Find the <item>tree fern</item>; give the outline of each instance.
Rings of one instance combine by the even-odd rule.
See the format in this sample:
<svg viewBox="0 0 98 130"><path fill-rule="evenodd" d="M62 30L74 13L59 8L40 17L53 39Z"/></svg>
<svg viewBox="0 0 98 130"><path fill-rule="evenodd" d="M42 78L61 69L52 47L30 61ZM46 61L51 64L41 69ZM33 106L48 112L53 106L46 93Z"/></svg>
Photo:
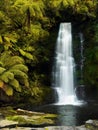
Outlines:
<svg viewBox="0 0 98 130"><path fill-rule="evenodd" d="M34 47L29 45L29 46L24 47L24 51L31 52L35 51L35 48Z"/></svg>
<svg viewBox="0 0 98 130"><path fill-rule="evenodd" d="M0 36L0 44L2 44L3 43L2 36Z"/></svg>
<svg viewBox="0 0 98 130"><path fill-rule="evenodd" d="M6 84L3 89L8 96L12 96L13 94L13 88L9 85Z"/></svg>
<svg viewBox="0 0 98 130"><path fill-rule="evenodd" d="M20 54L28 59L33 60L35 60L34 56L29 52L27 52L21 49L19 49Z"/></svg>
<svg viewBox="0 0 98 130"><path fill-rule="evenodd" d="M0 74L0 79L6 83L7 83L14 78L14 74L8 71L4 72L1 76Z"/></svg>
<svg viewBox="0 0 98 130"><path fill-rule="evenodd" d="M20 11L21 16L24 16L25 21L24 22L25 25L29 28L30 28L31 20L32 19L30 18L35 19L33 18L42 19L44 15L44 5L43 1L39 0L36 2L37 1L27 0L29 1L25 0L16 0L16 1L13 6L13 8L15 8L19 13Z"/></svg>
<svg viewBox="0 0 98 130"><path fill-rule="evenodd" d="M19 70L14 69L10 69L10 72L14 74L15 77L26 78L28 78L27 74Z"/></svg>
<svg viewBox="0 0 98 130"><path fill-rule="evenodd" d="M6 63L10 58L10 52L6 51L5 52L1 54L0 59L0 63L1 61L4 67L4 63L5 65Z"/></svg>
<svg viewBox="0 0 98 130"><path fill-rule="evenodd" d="M10 85L13 86L13 87L16 91L21 92L21 88L19 84L19 81L14 78L14 79L9 82Z"/></svg>
<svg viewBox="0 0 98 130"><path fill-rule="evenodd" d="M21 81L19 78L18 80L22 86L27 86L25 87L29 88L29 84L28 79L24 77L25 78L21 78Z"/></svg>
<svg viewBox="0 0 98 130"><path fill-rule="evenodd" d="M6 69L2 67L0 67L0 74L2 74Z"/></svg>
<svg viewBox="0 0 98 130"><path fill-rule="evenodd" d="M10 61L8 58L7 63L5 63L5 67L9 67L13 66L17 64L24 64L24 62L23 58L22 58L18 56L14 56L10 57Z"/></svg>
<svg viewBox="0 0 98 130"><path fill-rule="evenodd" d="M0 88L4 90L7 95L9 96L13 95L14 91L15 90L19 92L21 92L22 89L20 88L23 86L29 87L28 74L27 76L28 69L26 65L24 65L24 61L21 57L17 56L15 56L11 55L11 53L7 51L5 51L5 52L1 54L0 59L0 64L1 62L0 69Z"/></svg>
<svg viewBox="0 0 98 130"><path fill-rule="evenodd" d="M12 70L19 70L25 72L29 71L28 70L28 67L22 64L18 64L11 67Z"/></svg>

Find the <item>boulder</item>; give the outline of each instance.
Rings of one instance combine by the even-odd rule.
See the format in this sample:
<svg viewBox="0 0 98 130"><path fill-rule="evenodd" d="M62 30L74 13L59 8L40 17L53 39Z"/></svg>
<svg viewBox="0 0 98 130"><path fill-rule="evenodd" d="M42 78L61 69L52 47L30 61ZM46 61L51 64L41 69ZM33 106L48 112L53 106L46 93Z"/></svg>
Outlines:
<svg viewBox="0 0 98 130"><path fill-rule="evenodd" d="M86 121L85 126L87 128L90 130L98 130L98 120L93 120L89 119L91 120Z"/></svg>

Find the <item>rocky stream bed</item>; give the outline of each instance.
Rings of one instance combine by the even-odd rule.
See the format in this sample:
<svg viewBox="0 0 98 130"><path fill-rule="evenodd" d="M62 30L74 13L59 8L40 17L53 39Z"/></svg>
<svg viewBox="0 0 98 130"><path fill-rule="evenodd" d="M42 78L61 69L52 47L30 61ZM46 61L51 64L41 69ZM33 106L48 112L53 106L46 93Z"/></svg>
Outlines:
<svg viewBox="0 0 98 130"><path fill-rule="evenodd" d="M4 106L4 108L0 108L0 130L98 130L98 121L96 120L90 120L86 121L84 125L78 126L54 126L55 118L57 118L58 115L54 114L44 113L28 111L29 110L17 109L15 110L10 107L5 108Z"/></svg>

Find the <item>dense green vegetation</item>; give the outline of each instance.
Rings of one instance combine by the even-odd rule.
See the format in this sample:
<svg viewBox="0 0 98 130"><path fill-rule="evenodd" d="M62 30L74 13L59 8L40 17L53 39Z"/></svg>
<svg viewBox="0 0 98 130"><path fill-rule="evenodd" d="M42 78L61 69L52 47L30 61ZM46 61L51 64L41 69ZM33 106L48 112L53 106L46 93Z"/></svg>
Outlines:
<svg viewBox="0 0 98 130"><path fill-rule="evenodd" d="M84 83L88 86L98 87L98 67L97 69L98 63L98 14L97 16L98 10L98 4L97 0L40 0L0 0L0 92L4 91L8 96L13 96L15 100L19 101L25 99L24 97L28 96L28 98L33 99L38 103L42 102L46 95L45 93L50 93L49 87L51 86L51 68L54 54L54 50L58 29L60 22L72 22L73 26L76 30L76 32L82 31L85 37L85 57L86 57L84 69L84 78L85 76Z"/></svg>

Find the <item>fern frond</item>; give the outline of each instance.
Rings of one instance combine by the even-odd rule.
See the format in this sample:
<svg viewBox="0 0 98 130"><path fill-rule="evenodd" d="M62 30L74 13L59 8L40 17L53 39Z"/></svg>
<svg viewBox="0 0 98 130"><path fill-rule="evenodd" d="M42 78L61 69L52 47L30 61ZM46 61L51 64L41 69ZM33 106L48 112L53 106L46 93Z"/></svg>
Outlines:
<svg viewBox="0 0 98 130"><path fill-rule="evenodd" d="M0 59L0 63L1 61L4 67L5 65L9 60L10 58L10 52L9 51L5 51L5 52L1 54Z"/></svg>
<svg viewBox="0 0 98 130"><path fill-rule="evenodd" d="M10 38L6 36L4 38L7 43L10 43Z"/></svg>
<svg viewBox="0 0 98 130"><path fill-rule="evenodd" d="M28 78L27 74L19 70L11 69L10 72L14 74L15 77L19 77L25 79L23 78Z"/></svg>
<svg viewBox="0 0 98 130"><path fill-rule="evenodd" d="M11 69L15 70L19 70L24 72L28 72L28 67L26 65L20 64L18 64L11 67Z"/></svg>
<svg viewBox="0 0 98 130"><path fill-rule="evenodd" d="M25 57L29 59L33 60L33 55L28 52L25 51L21 49L19 49L20 54Z"/></svg>
<svg viewBox="0 0 98 130"><path fill-rule="evenodd" d="M25 52L25 57L31 60L35 59L32 57L35 57L31 54L27 52Z"/></svg>
<svg viewBox="0 0 98 130"><path fill-rule="evenodd" d="M35 51L35 48L31 46L28 46L23 49L28 52L32 52Z"/></svg>
<svg viewBox="0 0 98 130"><path fill-rule="evenodd" d="M23 85L28 88L29 86L29 82L27 78L24 78L20 80L18 79L21 85Z"/></svg>
<svg viewBox="0 0 98 130"><path fill-rule="evenodd" d="M20 54L23 56L25 56L25 51L24 51L21 49L19 49Z"/></svg>
<svg viewBox="0 0 98 130"><path fill-rule="evenodd" d="M0 76L6 69L2 67L1 67L0 68Z"/></svg>
<svg viewBox="0 0 98 130"><path fill-rule="evenodd" d="M6 83L8 83L10 79L11 80L14 79L14 74L9 71L5 72L0 76L0 79Z"/></svg>
<svg viewBox="0 0 98 130"><path fill-rule="evenodd" d="M13 88L9 85L5 85L3 89L8 96L12 96L13 94Z"/></svg>
<svg viewBox="0 0 98 130"><path fill-rule="evenodd" d="M10 60L6 63L6 67L10 67L17 64L23 64L24 62L23 58L22 58L18 56L14 56L10 57Z"/></svg>
<svg viewBox="0 0 98 130"><path fill-rule="evenodd" d="M0 36L0 44L2 44L3 43L2 36Z"/></svg>
<svg viewBox="0 0 98 130"><path fill-rule="evenodd" d="M3 64L0 60L0 66L3 66Z"/></svg>
<svg viewBox="0 0 98 130"><path fill-rule="evenodd" d="M23 64L24 62L23 58L22 58L18 56L12 56L9 51L5 51L5 52L1 54L0 59L1 64L2 62L2 67L3 65L6 69L7 66L7 68L17 64Z"/></svg>
<svg viewBox="0 0 98 130"><path fill-rule="evenodd" d="M11 80L9 84L14 87L15 90L19 92L21 92L21 88L19 84L19 81L15 79L14 79L12 80Z"/></svg>
<svg viewBox="0 0 98 130"><path fill-rule="evenodd" d="M28 79L24 79L24 85L27 87L29 87L29 84Z"/></svg>

